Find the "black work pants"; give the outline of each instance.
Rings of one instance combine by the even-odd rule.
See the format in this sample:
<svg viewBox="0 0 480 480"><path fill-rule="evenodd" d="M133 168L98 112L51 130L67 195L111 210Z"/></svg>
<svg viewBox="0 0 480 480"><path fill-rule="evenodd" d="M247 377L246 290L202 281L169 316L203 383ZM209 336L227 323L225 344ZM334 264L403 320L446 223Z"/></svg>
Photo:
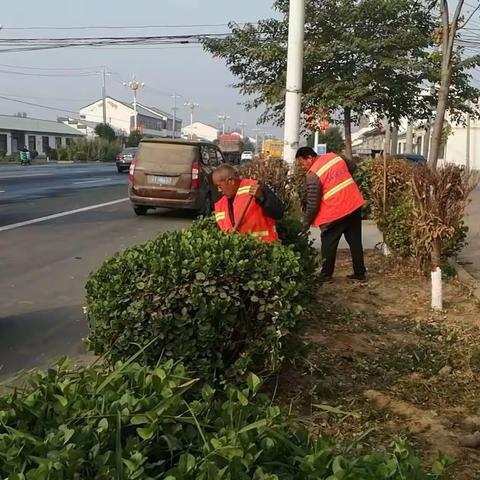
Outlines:
<svg viewBox="0 0 480 480"><path fill-rule="evenodd" d="M364 259L362 241L362 209L360 208L352 213L321 228L322 275L329 277L333 276L335 267L336 255L340 239L343 234L350 248L352 258L354 275L364 275L366 271L364 263Z"/></svg>

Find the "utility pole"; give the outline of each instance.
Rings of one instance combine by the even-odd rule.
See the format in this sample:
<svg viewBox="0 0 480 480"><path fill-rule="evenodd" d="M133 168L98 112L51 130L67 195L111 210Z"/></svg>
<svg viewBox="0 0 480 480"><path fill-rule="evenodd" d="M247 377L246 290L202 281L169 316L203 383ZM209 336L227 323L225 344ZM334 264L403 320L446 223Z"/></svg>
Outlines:
<svg viewBox="0 0 480 480"><path fill-rule="evenodd" d="M226 113L223 114L219 115L218 114L218 118L221 122L222 120L222 134L225 134L226 128L226 121L230 119L230 116L226 115Z"/></svg>
<svg viewBox="0 0 480 480"><path fill-rule="evenodd" d="M102 74L103 81L102 86L102 97L103 117L103 123L106 124L107 122L106 101L106 69L104 65L103 69Z"/></svg>
<svg viewBox="0 0 480 480"><path fill-rule="evenodd" d="M173 116L172 136L173 139L177 138L176 137L176 131L177 113L177 109L178 111L177 104L177 99L181 98L180 96L175 93L177 92L173 92L172 99L173 97L173 109L172 107Z"/></svg>
<svg viewBox="0 0 480 480"><path fill-rule="evenodd" d="M137 94L138 90L139 90L145 86L145 83L138 82L135 78L135 75L133 75L132 79L133 80L127 83L124 82L123 85L128 87L129 88L133 91L133 95L134 123L134 131L138 130L138 123L137 100Z"/></svg>
<svg viewBox="0 0 480 480"><path fill-rule="evenodd" d="M245 130L243 129L248 125L245 122L241 121L242 122L238 122L237 124L241 129L241 136L243 139L245 135L244 134Z"/></svg>
<svg viewBox="0 0 480 480"><path fill-rule="evenodd" d="M188 101L184 103L184 106L190 109L190 126L194 125L193 124L193 122L194 110L200 106L199 104L191 101Z"/></svg>
<svg viewBox="0 0 480 480"><path fill-rule="evenodd" d="M305 0L290 0L289 17L288 49L287 60L287 72L285 106L284 149L284 159L288 164L293 164L296 151L299 145L302 90L303 74L303 53L305 22Z"/></svg>
<svg viewBox="0 0 480 480"><path fill-rule="evenodd" d="M471 118L470 113L467 113L466 137L466 168L467 172L470 171L471 155Z"/></svg>
<svg viewBox="0 0 480 480"><path fill-rule="evenodd" d="M260 129L257 128L253 130L255 134L255 153L258 154L259 152L259 145L258 145Z"/></svg>

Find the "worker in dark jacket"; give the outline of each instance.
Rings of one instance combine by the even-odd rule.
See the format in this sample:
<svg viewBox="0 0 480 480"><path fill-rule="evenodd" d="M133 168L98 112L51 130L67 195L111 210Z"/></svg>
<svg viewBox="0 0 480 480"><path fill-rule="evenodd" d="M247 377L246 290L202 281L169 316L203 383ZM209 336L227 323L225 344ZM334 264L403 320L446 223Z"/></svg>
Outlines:
<svg viewBox="0 0 480 480"><path fill-rule="evenodd" d="M322 250L322 276L325 281L331 280L334 272L337 249L340 240L343 234L351 250L354 274L347 277L353 280L365 281L366 277L362 241L362 215L361 211L364 200L359 188L352 177L353 171L353 165L335 153L318 156L312 148L302 147L296 152L296 158L307 172L306 178L307 202L304 217L305 226L319 226L321 230Z"/></svg>
<svg viewBox="0 0 480 480"><path fill-rule="evenodd" d="M230 165L226 164L217 168L213 174L213 182L223 197L215 205L215 217L221 230L227 232L235 230L242 234L249 234L260 240L270 243L278 240L278 235L276 229L276 220L282 219L284 212L284 205L268 186L259 184L255 179L241 179L237 171Z"/></svg>

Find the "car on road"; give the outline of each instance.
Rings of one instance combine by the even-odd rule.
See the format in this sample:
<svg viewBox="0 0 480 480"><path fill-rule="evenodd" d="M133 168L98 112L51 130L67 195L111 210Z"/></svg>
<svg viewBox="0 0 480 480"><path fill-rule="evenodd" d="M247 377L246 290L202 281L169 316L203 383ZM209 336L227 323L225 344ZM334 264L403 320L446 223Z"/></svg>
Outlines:
<svg viewBox="0 0 480 480"><path fill-rule="evenodd" d="M149 209L163 208L195 210L206 216L212 213L213 205L221 195L213 184L212 175L214 168L226 162L219 148L214 143L172 139L144 139L140 144L137 154L130 167L129 180L129 197L136 215L145 215Z"/></svg>
<svg viewBox="0 0 480 480"><path fill-rule="evenodd" d="M242 164L244 162L252 161L254 156L252 151L243 151L241 155L241 160Z"/></svg>
<svg viewBox="0 0 480 480"><path fill-rule="evenodd" d="M411 153L402 153L404 154L399 154L395 155L395 158L398 159L402 160L406 160L412 163L421 165L427 163L426 159L423 155Z"/></svg>
<svg viewBox="0 0 480 480"><path fill-rule="evenodd" d="M129 170L132 160L134 159L138 149L137 147L127 147L120 153L116 157L116 163L117 169L119 173Z"/></svg>

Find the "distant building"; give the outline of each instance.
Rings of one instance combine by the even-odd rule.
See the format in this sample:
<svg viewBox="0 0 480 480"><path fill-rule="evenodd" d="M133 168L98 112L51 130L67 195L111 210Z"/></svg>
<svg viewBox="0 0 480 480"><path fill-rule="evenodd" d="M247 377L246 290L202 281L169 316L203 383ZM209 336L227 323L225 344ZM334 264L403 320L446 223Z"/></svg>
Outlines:
<svg viewBox="0 0 480 480"><path fill-rule="evenodd" d="M62 123L54 121L31 118L27 117L0 115L0 151L6 154L10 154L19 150L26 146L31 151L36 151L40 154L46 154L49 148L59 148L65 146L76 139L83 138L84 134Z"/></svg>
<svg viewBox="0 0 480 480"><path fill-rule="evenodd" d="M213 141L218 139L220 132L217 128L207 124L200 122L194 122L193 124L185 126L182 130L182 136L185 138L192 138L214 142Z"/></svg>
<svg viewBox="0 0 480 480"><path fill-rule="evenodd" d="M155 137L173 137L173 115L156 108L137 103L137 126L146 136ZM117 131L126 136L134 129L134 110L132 104L115 99L111 97L107 97L106 102L106 116L107 122ZM84 121L98 124L103 122L103 101L100 99L80 109L80 117L79 122ZM182 120L177 118L176 121L175 136L180 137L182 129Z"/></svg>
<svg viewBox="0 0 480 480"><path fill-rule="evenodd" d="M462 166L466 166L467 150L467 132L466 121L459 123L453 122L447 115L448 135L445 142L441 144L439 155L439 164L450 163ZM365 127L352 135L353 153L363 157L372 157L383 153L385 141L385 129L381 127ZM407 151L407 122L403 121L399 127L397 143L391 146L391 153L396 154L412 153L421 155L429 151L429 147L426 143L431 140L427 135L428 131L425 122L416 122L413 126L413 139L411 151ZM470 127L470 168L480 171L480 121L472 119Z"/></svg>

